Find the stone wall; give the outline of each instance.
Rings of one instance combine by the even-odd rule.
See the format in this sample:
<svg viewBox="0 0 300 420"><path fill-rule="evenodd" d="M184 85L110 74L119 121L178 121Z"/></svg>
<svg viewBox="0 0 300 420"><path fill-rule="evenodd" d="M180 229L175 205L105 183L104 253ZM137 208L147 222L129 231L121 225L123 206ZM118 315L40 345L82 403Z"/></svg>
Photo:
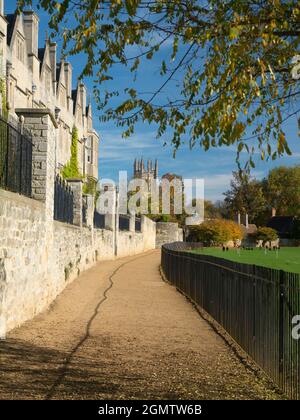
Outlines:
<svg viewBox="0 0 300 420"><path fill-rule="evenodd" d="M142 216L141 223L141 230L143 234L144 249L147 250L154 249L156 246L156 237L157 233L156 228L156 223L154 222L150 219L144 216Z"/></svg>
<svg viewBox="0 0 300 420"><path fill-rule="evenodd" d="M156 248L161 248L162 245L167 243L178 242L183 240L183 232L181 228L179 228L177 223L161 222L157 222L156 225Z"/></svg>
<svg viewBox="0 0 300 420"><path fill-rule="evenodd" d="M0 189L0 283L0 337L6 329L10 329L18 325L26 319L30 318L45 307L48 302L47 265L47 238L45 226L45 208L43 203L9 192Z"/></svg>
<svg viewBox="0 0 300 420"><path fill-rule="evenodd" d="M105 225L107 229L94 229L93 223L94 209L94 201L92 196L85 197L87 207L85 225L82 225L82 181L77 179L68 180L73 192L73 200L74 226L54 221L54 208L55 150L57 131L57 123L50 109L16 109L23 127L31 131L33 148L32 153L32 199L12 193L0 190L0 337L4 337L6 332L26 321L47 307L67 285L83 271L89 268L98 261L140 253L155 248L156 229L155 223L143 216L141 222L141 232L135 232L135 220L133 215L129 232L121 232L118 228L118 216L106 217ZM116 196L117 191L111 191ZM114 209L117 213L117 204Z"/></svg>
<svg viewBox="0 0 300 420"><path fill-rule="evenodd" d="M116 232L112 230L71 225L47 219L45 203L9 192L0 189L0 337L4 337L6 332L20 325L48 307L64 288L84 271L100 261L137 254L155 247L155 223L145 217L142 221L142 232ZM115 250L115 240L118 244Z"/></svg>

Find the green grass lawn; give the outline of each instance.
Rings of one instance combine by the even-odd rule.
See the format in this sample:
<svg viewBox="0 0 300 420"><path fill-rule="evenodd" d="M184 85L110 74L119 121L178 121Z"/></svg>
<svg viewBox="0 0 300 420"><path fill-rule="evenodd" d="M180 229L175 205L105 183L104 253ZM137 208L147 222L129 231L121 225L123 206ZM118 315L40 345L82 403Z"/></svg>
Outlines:
<svg viewBox="0 0 300 420"><path fill-rule="evenodd" d="M270 268L283 270L289 272L300 273L300 247L287 247L285 248L281 248L278 252L278 256L276 251L267 250L266 254L264 249L244 250L231 249L228 251L223 252L222 248L205 248L192 251L196 253L215 256L237 262L248 264L253 264Z"/></svg>

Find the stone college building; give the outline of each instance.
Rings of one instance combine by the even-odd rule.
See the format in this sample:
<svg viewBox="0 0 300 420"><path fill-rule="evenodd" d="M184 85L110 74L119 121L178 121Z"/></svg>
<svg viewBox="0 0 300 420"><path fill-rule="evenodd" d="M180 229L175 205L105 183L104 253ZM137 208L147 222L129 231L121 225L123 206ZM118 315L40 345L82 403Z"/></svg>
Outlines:
<svg viewBox="0 0 300 420"><path fill-rule="evenodd" d="M49 108L55 117L58 126L56 144L55 168L58 173L70 158L70 152L73 126L77 126L79 137L78 152L79 170L86 177L98 178L98 152L99 136L93 128L93 124L91 103L87 101L87 90L83 82L79 82L74 90L72 84L72 67L70 63L65 61L57 62L57 44L46 39L45 45L39 49L39 19L35 11L26 11L22 14L14 14L4 15L4 0L0 0L0 46L2 89L1 96L5 95L5 99L10 119L18 119L14 110L22 108ZM0 106L4 107L1 99Z"/></svg>

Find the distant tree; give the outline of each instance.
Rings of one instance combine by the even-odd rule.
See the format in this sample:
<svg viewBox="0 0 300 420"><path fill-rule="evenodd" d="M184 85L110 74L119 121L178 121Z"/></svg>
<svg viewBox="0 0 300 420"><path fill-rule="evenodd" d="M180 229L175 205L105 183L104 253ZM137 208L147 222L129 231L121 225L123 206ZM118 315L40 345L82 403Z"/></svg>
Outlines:
<svg viewBox="0 0 300 420"><path fill-rule="evenodd" d="M233 172L233 178L230 185L230 190L224 193L225 197L225 203L229 212L232 217L238 213L247 214L249 215L249 222L255 223L261 213L265 212L266 202L261 182L260 182L255 179L250 177L249 173L245 172Z"/></svg>
<svg viewBox="0 0 300 420"><path fill-rule="evenodd" d="M300 166L289 167L281 166L270 171L269 175L263 182L264 195L265 195L268 205L269 210L269 214L272 207L276 208L277 212L277 215L288 216L296 216L300 217Z"/></svg>
<svg viewBox="0 0 300 420"><path fill-rule="evenodd" d="M220 210L212 201L208 200L204 200L204 215L205 219L212 219L221 218L222 216Z"/></svg>
<svg viewBox="0 0 300 420"><path fill-rule="evenodd" d="M220 207L216 204L209 200L204 200L204 219L207 220L214 219L218 219L222 218L223 215ZM192 206L195 207L197 202L197 198L193 198L192 202Z"/></svg>
<svg viewBox="0 0 300 420"><path fill-rule="evenodd" d="M215 208L216 208L218 213L220 214L221 218L227 219L231 219L233 218L224 200L217 200L214 204Z"/></svg>
<svg viewBox="0 0 300 420"><path fill-rule="evenodd" d="M201 203L204 201L204 219L207 220L219 218L222 218L222 213L220 208L211 201L209 200L199 200L195 198L193 198L191 203L193 207L196 207L197 202L200 203Z"/></svg>

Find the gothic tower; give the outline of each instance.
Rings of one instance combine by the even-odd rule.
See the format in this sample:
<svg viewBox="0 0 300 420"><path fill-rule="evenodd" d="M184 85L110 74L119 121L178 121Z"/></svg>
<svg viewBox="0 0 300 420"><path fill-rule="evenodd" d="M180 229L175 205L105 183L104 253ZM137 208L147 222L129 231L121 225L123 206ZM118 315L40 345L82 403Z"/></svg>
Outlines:
<svg viewBox="0 0 300 420"><path fill-rule="evenodd" d="M150 183L153 179L157 179L158 177L158 160L156 159L154 164L154 166L152 161L150 160L147 161L147 168L145 165L144 160L142 157L140 160L136 159L134 160L133 171L133 178L143 179Z"/></svg>

